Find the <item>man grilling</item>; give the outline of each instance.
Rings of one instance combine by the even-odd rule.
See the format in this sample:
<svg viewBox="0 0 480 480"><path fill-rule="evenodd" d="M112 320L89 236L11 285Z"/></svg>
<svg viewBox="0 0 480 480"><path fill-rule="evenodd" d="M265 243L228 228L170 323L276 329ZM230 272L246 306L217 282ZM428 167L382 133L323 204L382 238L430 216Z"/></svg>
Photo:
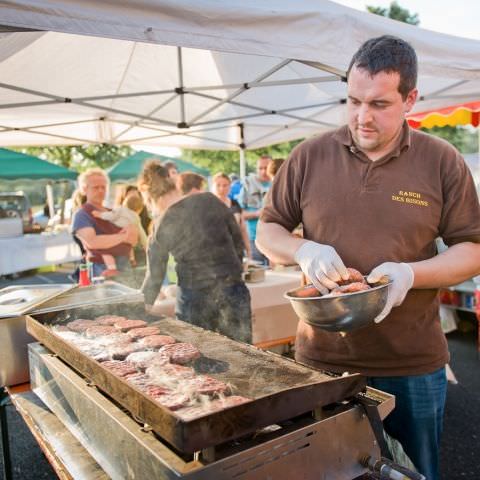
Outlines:
<svg viewBox="0 0 480 480"><path fill-rule="evenodd" d="M446 142L409 128L404 117L413 107L417 98L417 58L412 46L399 38L384 36L368 40L355 54L348 69L348 125L305 141L296 148L278 173L258 226L257 246L274 262L284 263L297 262L319 291L325 293L348 275L346 266L358 269L373 283L388 275L392 281L386 307L373 324L344 335L320 330L300 320L297 333L296 356L301 362L335 372L358 372L367 376L369 384L396 396L396 407L384 423L386 432L398 440L419 471L430 480L438 480L438 457L446 393L445 366L449 359L447 343L440 324L438 312L438 288L459 283L480 273L480 207L471 175L459 153ZM437 255L435 239L441 236L450 249ZM294 238L290 232L303 222L304 239Z"/></svg>

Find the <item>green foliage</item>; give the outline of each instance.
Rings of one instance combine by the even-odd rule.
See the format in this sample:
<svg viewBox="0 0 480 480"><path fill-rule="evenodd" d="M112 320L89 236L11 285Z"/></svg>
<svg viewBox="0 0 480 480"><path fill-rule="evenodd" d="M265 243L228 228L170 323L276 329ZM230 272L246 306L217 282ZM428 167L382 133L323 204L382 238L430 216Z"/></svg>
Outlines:
<svg viewBox="0 0 480 480"><path fill-rule="evenodd" d="M478 136L477 132L461 126L454 127L450 126L446 126L444 127L434 127L430 129L422 128L421 130L444 139L456 147L460 152L465 154L477 152L479 148L478 141Z"/></svg>
<svg viewBox="0 0 480 480"><path fill-rule="evenodd" d="M392 1L389 8L370 6L366 7L369 12L375 14L393 19L399 21L413 25L419 25L420 21L417 13L411 14L408 9L402 8L396 1Z"/></svg>
<svg viewBox="0 0 480 480"><path fill-rule="evenodd" d="M81 172L89 168L98 167L106 169L110 167L121 159L130 155L134 152L130 146L121 146L106 144L93 144L91 145L67 146L29 147L19 148L15 150L25 153L36 156L79 172Z"/></svg>
<svg viewBox="0 0 480 480"><path fill-rule="evenodd" d="M222 171L226 173L239 173L239 161L240 155L239 151L218 151L196 150L189 150L183 149L181 158L196 165L209 169L212 174ZM293 148L302 141L301 139L295 141L287 142L253 150L247 150L245 154L248 172L255 171L256 160L262 155L269 155L273 158L287 158Z"/></svg>

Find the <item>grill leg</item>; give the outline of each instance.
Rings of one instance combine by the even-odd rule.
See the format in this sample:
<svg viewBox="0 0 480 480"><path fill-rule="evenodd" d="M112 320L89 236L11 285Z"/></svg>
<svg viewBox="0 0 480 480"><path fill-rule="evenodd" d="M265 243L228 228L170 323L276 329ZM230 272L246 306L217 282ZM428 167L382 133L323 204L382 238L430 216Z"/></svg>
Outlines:
<svg viewBox="0 0 480 480"><path fill-rule="evenodd" d="M7 392L4 387L0 387L0 425L2 441L2 449L3 471L3 476L5 480L12 480L12 473L11 464L10 449L8 431L7 415L6 408L8 401L9 397Z"/></svg>

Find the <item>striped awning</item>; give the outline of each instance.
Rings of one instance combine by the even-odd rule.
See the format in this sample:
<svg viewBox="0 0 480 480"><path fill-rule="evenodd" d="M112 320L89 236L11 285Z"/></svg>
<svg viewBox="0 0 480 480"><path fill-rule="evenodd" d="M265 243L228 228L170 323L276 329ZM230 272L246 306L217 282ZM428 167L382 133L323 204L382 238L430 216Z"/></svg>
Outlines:
<svg viewBox="0 0 480 480"><path fill-rule="evenodd" d="M474 102L465 103L439 109L421 112L407 116L407 121L412 128L426 128L465 125L470 125L477 127L480 122L480 101Z"/></svg>

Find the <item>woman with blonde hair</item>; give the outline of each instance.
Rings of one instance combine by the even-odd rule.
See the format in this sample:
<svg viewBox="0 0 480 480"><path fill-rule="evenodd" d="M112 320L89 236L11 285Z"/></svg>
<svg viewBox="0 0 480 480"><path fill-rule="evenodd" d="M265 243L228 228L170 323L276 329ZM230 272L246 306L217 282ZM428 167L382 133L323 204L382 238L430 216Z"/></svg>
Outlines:
<svg viewBox="0 0 480 480"><path fill-rule="evenodd" d="M242 266L243 242L238 225L226 206L213 195L207 192L184 196L176 187L175 183L168 175L168 171L157 161L146 163L138 181L138 188L155 216L154 230L149 242L147 272L142 288L147 309L153 304L159 293L165 275L169 253L175 258L178 282L176 314L179 319L210 330L214 330L242 341L251 341L251 320L250 295L242 279Z"/></svg>
<svg viewBox="0 0 480 480"><path fill-rule="evenodd" d="M247 257L251 259L251 254L250 243L245 221L242 213L242 209L237 201L229 197L231 182L230 177L221 171L213 176L212 181L212 192L218 199L224 203L234 216L240 228Z"/></svg>

